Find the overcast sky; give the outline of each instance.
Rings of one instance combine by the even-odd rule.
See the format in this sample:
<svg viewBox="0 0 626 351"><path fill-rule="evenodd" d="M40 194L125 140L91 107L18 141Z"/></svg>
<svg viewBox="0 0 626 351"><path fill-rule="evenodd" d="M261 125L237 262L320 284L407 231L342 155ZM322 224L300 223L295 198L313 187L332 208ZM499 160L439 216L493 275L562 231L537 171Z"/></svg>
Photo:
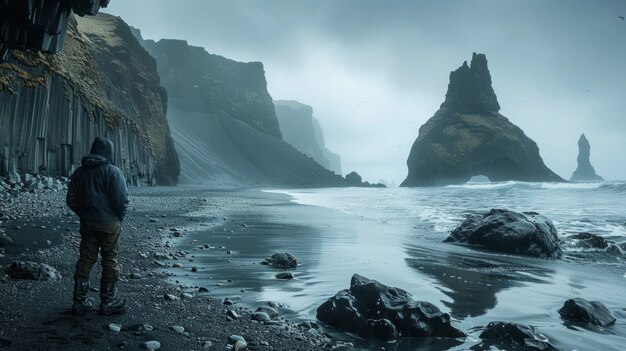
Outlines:
<svg viewBox="0 0 626 351"><path fill-rule="evenodd" d="M626 0L524 0L455 0L307 0L112 0L107 12L120 16L130 24L141 29L145 39L169 38L186 39L190 44L205 47L207 51L240 61L260 61L264 63L270 93L274 99L296 100L312 106L324 130L328 147L341 155L344 173L355 169L368 181L383 179L400 183L407 174L406 160L421 125L434 114L444 100L450 71L457 68L475 52L486 54L502 113L536 141L546 165L565 178L569 178L576 167L577 141L581 133L585 133L591 144L591 161L598 174L608 179L626 179L626 22L618 17L626 15Z"/></svg>

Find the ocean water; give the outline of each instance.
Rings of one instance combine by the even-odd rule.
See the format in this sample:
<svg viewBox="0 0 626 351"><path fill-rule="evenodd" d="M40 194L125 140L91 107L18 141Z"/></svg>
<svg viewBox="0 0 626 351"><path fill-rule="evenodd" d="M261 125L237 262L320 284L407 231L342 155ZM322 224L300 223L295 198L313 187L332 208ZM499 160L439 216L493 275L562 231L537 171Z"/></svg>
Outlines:
<svg viewBox="0 0 626 351"><path fill-rule="evenodd" d="M350 277L356 273L411 292L416 300L429 301L451 315L454 325L468 333L464 340L408 340L387 344L366 341L327 327L329 333L353 343L357 349L415 350L464 350L479 342L478 336L485 325L494 320L514 321L532 325L551 342L564 350L624 350L626 343L626 257L620 250L626 249L626 182L583 183L539 183L505 182L501 183L481 183L435 188L408 188L366 189L362 188L266 190L271 195L286 195L288 200L269 203L239 215L230 221L256 223L241 229L234 225L208 229L198 237L232 249L228 259L219 250L197 255L202 274L187 278L189 283L214 285L211 294L234 297L252 306L268 301L277 301L286 304L286 316L291 319L314 319L316 309L324 300L349 286ZM553 221L562 239L565 255L561 260L549 260L489 252L441 242L470 213L487 211L492 208L539 212ZM561 321L557 311L568 298L577 297L603 302L617 318L617 324L606 328L590 328ZM285 250L297 255L300 263L294 280L285 282L272 279L275 270L258 264L260 254ZM580 232L595 233L614 243L612 250L582 249L569 236Z"/></svg>

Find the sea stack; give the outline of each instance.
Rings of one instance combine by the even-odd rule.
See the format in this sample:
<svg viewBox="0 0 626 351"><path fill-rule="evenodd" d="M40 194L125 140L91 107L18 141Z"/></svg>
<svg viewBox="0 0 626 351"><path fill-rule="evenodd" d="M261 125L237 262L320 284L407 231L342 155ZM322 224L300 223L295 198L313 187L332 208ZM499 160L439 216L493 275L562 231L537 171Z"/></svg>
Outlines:
<svg viewBox="0 0 626 351"><path fill-rule="evenodd" d="M570 179L572 181L603 181L604 179L600 176L596 174L594 168L590 162L590 145L584 133L580 137L578 142L579 152L577 159L578 166L572 175Z"/></svg>
<svg viewBox="0 0 626 351"><path fill-rule="evenodd" d="M487 176L491 181L524 181L559 182L564 180L548 168L544 163L535 142L524 134L522 130L499 113L500 107L492 83L485 55L474 53L470 65L466 62L458 69L450 73L450 80L445 100L438 111L420 128L418 138L414 143L407 161L408 175L401 185L406 187L425 186L439 186L466 183L472 176L481 175Z"/></svg>

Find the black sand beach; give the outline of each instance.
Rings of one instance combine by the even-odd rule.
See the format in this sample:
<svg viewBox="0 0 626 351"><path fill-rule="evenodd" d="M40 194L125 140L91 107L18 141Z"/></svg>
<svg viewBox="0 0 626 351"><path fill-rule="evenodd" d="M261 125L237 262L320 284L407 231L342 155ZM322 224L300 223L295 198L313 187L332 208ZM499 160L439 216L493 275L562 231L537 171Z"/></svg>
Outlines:
<svg viewBox="0 0 626 351"><path fill-rule="evenodd" d="M14 281L6 279L0 286L0 348L8 350L74 350L141 349L144 342L152 340L159 341L163 350L224 349L228 344L228 336L239 335L245 338L250 350L316 350L319 345L330 344L330 339L318 333L310 332L311 324L298 326L281 319L273 325L264 325L251 320L251 311L237 305L225 306L222 300L195 288L183 289L174 283L178 277L192 270L194 252L184 253L173 245L178 235L185 235L186 229L217 221L229 221L224 210L256 202L251 197L242 202L241 193L228 190L212 191L181 187L179 188L132 188L132 199L128 217L123 226L120 258L122 277L119 285L121 294L128 302L128 313L120 316L102 316L95 313L80 317L70 315L73 266L78 254L78 221L64 205L64 191L35 194L23 193L15 197L5 194L0 209L2 217L0 226L13 241L5 250L0 262L5 265L17 260L50 264L61 273L62 279L55 281ZM211 217L185 216L189 212L205 206L216 208ZM99 267L92 274L92 286L98 287ZM121 324L121 332L110 331L110 323ZM169 259L155 260L155 252L169 255ZM166 293L183 299L168 302L164 297ZM184 333L176 333L171 326L184 326ZM239 315L236 320L226 315L229 309ZM149 324L154 330L141 329L142 324ZM98 302L97 291L90 294ZM177 262L183 267L171 269ZM266 253L259 253L261 259Z"/></svg>

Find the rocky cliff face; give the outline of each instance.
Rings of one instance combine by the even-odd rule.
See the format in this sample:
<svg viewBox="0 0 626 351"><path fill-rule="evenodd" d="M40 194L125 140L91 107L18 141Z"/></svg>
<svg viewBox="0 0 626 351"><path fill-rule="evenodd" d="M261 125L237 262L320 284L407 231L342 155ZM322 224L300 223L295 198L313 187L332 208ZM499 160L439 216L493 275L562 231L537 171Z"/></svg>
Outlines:
<svg viewBox="0 0 626 351"><path fill-rule="evenodd" d="M590 162L590 145L585 135L586 134L582 134L578 141L579 153L577 158L578 166L571 177L571 181L600 181L604 180L601 176L597 175L594 168Z"/></svg>
<svg viewBox="0 0 626 351"><path fill-rule="evenodd" d="M163 84L168 92L168 118L177 150L181 160L181 181L192 183L219 182L225 184L274 184L296 186L323 186L346 185L346 180L332 173L284 141L279 126L272 100L267 90L263 66L259 62L246 63L236 62L207 52L202 48L191 46L180 40L143 41L155 59ZM135 31L135 35L140 36L139 31Z"/></svg>
<svg viewBox="0 0 626 351"><path fill-rule="evenodd" d="M408 176L400 186L431 186L466 183L472 176L481 175L487 176L492 181L564 181L545 165L535 142L525 135L523 131L498 112L500 107L493 89L485 55L474 53L470 66L466 62L458 69L450 74L450 81L445 101L437 112L420 128L418 138L414 143L407 161Z"/></svg>
<svg viewBox="0 0 626 351"><path fill-rule="evenodd" d="M130 183L135 185L160 183L171 184L179 170L175 162L164 168L163 156L157 153L168 141L155 139L148 131L153 124L164 125L165 119L163 92L158 86L158 77L152 60L153 69L132 70L124 66L129 63L142 60L130 46L127 37L113 36L103 41L92 40L80 31L76 21L72 17L69 22L64 50L57 55L15 51L7 64L0 64L0 174L5 174L12 171L37 172L58 176L67 176L77 167L81 159L89 150L90 145L95 136L106 136L115 143L116 164L122 169ZM115 70L105 72L99 65L106 59L117 65L127 81L127 85L137 84L141 88L125 90L127 86L118 87L111 83ZM104 48L95 49L95 45L112 45L119 45L119 51L126 51L128 56L115 57L111 48L110 56L100 58L100 63L93 57L96 53L105 55ZM120 95L128 95L127 99L116 99ZM153 79L145 77L157 77L156 85ZM130 102L132 107L125 105Z"/></svg>
<svg viewBox="0 0 626 351"><path fill-rule="evenodd" d="M311 157L323 166L337 174L342 175L339 155L333 153L326 147L323 132L318 120L313 115L313 111L312 107L293 101L278 100L274 102L279 124L283 139L300 151Z"/></svg>
<svg viewBox="0 0 626 351"><path fill-rule="evenodd" d="M125 115L138 125L145 134L150 148L156 157L156 178L159 185L173 185L177 183L180 169L178 156L174 146L166 116L167 110L167 92L160 84L160 79L154 58L145 50L132 33L130 27L118 17L105 14L93 16L78 18L78 28L80 33L84 35L90 44L90 51L96 62L101 73L103 88L107 93L107 97L111 103L120 108Z"/></svg>

